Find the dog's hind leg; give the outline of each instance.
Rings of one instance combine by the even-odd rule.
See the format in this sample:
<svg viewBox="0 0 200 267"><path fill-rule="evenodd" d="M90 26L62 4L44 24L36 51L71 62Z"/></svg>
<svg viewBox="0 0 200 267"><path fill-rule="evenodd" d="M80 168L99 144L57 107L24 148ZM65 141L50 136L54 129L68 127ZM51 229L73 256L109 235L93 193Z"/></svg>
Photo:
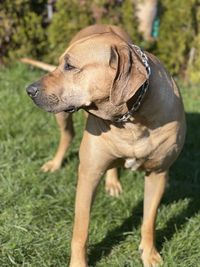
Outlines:
<svg viewBox="0 0 200 267"><path fill-rule="evenodd" d="M68 149L69 145L70 145L72 140L74 136L74 131L72 118L72 114L62 112L55 115L58 125L60 129L60 139L58 147L55 155L52 160L49 161L44 164L41 168L42 171L46 172L51 171L49 172L53 172L59 169L61 166L65 153Z"/></svg>
<svg viewBox="0 0 200 267"><path fill-rule="evenodd" d="M168 177L168 171L159 173L153 172L149 175L145 177L144 201L144 211L142 228L141 235L141 242L139 248L144 267L151 267L160 266L162 263L162 259L156 249L155 244L155 225L157 213L157 210L165 189Z"/></svg>

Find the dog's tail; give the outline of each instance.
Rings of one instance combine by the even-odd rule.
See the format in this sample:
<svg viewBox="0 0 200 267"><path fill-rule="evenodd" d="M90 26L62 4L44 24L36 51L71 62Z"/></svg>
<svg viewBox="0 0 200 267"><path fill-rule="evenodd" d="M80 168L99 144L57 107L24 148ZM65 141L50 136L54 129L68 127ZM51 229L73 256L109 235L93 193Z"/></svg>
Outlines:
<svg viewBox="0 0 200 267"><path fill-rule="evenodd" d="M35 60L28 58L21 58L20 61L24 63L29 64L36 67L44 70L47 71L51 72L51 71L55 70L56 66L55 65L51 65L46 63L44 63L40 61Z"/></svg>

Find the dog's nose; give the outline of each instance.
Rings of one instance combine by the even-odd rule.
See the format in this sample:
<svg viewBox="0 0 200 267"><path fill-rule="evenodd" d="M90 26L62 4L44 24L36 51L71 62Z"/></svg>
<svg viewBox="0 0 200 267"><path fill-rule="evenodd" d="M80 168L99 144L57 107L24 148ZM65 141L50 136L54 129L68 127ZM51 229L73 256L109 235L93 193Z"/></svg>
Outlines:
<svg viewBox="0 0 200 267"><path fill-rule="evenodd" d="M26 90L29 96L33 98L34 97L37 95L38 91L38 87L33 84L29 86L26 88Z"/></svg>

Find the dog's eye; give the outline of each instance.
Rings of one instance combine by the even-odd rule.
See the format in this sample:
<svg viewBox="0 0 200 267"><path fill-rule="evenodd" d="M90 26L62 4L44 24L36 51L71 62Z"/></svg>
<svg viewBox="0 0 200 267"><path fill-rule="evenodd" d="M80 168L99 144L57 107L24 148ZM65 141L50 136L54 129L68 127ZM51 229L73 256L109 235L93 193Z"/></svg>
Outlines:
<svg viewBox="0 0 200 267"><path fill-rule="evenodd" d="M64 70L69 71L75 69L75 67L66 62L64 66Z"/></svg>

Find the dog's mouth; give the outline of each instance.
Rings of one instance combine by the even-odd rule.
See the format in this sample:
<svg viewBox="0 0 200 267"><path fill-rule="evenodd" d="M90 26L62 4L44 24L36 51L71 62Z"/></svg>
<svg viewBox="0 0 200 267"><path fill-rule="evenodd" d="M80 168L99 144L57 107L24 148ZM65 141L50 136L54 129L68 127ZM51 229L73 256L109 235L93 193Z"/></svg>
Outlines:
<svg viewBox="0 0 200 267"><path fill-rule="evenodd" d="M70 106L64 110L64 112L71 113L78 111L78 108L74 106Z"/></svg>
<svg viewBox="0 0 200 267"><path fill-rule="evenodd" d="M76 112L81 109L83 109L87 111L89 107L90 109L92 106L91 102L90 104L82 105L81 105L77 107L73 105L74 106L70 106L64 109L63 111L68 113L72 113Z"/></svg>

